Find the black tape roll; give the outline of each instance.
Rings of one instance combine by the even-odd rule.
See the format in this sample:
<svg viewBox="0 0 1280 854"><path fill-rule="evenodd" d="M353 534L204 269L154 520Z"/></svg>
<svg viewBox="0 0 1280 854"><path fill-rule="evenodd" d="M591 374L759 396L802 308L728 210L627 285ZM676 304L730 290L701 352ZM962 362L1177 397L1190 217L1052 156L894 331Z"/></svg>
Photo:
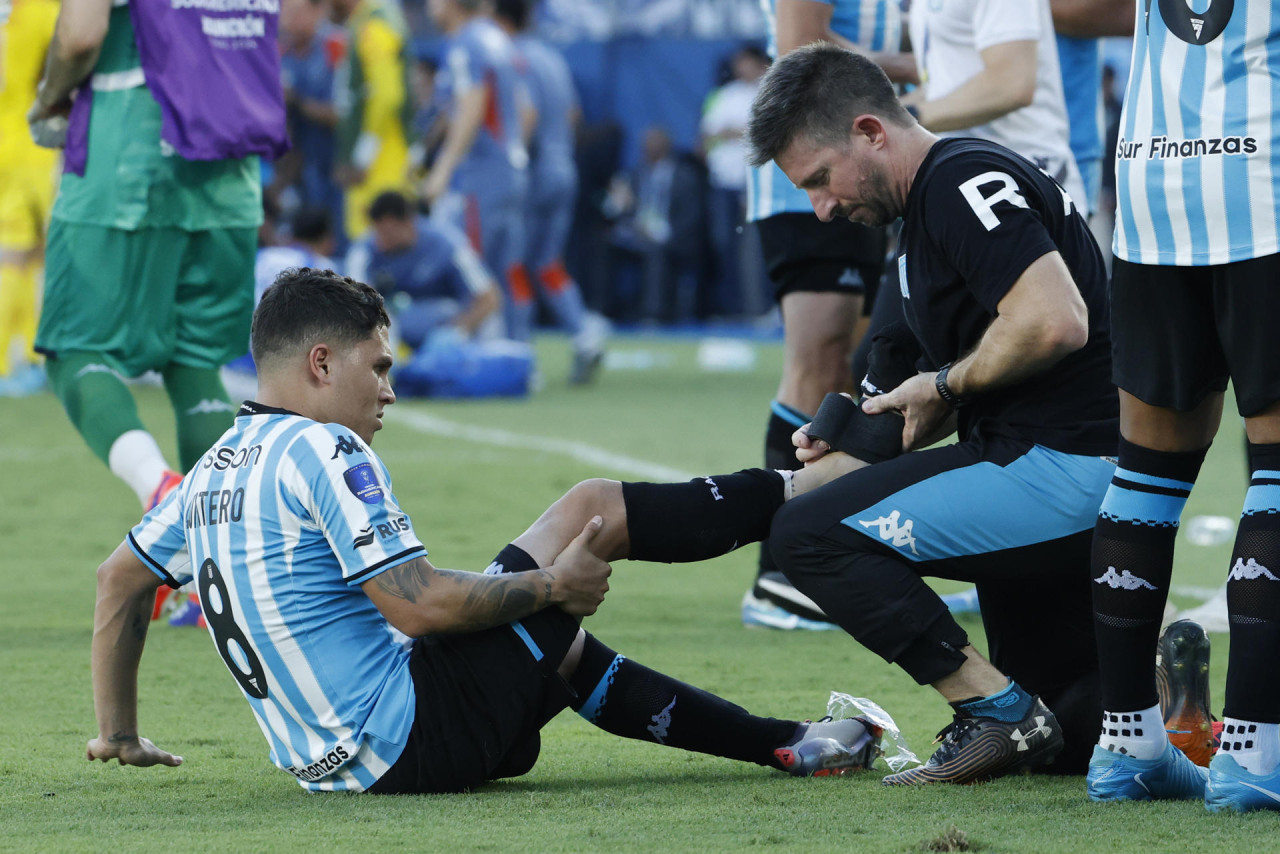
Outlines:
<svg viewBox="0 0 1280 854"><path fill-rule="evenodd" d="M902 438L905 422L903 416L895 412L870 415L863 412L858 404L841 394L829 392L824 399L809 428L809 436L826 441L833 449L847 453L868 463L877 463L899 456L902 452Z"/></svg>

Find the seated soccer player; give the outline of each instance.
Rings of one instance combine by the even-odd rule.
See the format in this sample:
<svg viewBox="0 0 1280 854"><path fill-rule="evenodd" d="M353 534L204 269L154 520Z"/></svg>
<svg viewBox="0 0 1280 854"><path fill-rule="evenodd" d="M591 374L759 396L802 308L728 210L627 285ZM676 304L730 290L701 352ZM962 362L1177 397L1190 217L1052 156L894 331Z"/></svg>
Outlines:
<svg viewBox="0 0 1280 854"><path fill-rule="evenodd" d="M579 617L594 613L608 590L610 567L599 555L658 553L665 538L651 509L638 510L634 534L616 503L619 484L588 482L554 506L543 523L501 551L485 574L436 569L392 491L389 472L370 447L386 407L396 402L388 379L393 362L384 302L375 290L330 271L288 270L266 291L254 315L250 345L259 371L259 400L243 404L232 426L172 493L141 521L101 567L92 654L93 688L99 735L88 742L87 758L136 765L178 765L183 761L138 735L137 672L156 588L195 580L215 647L248 702L271 749L271 760L307 789L407 793L462 791L491 779L525 774L538 758L540 728L566 706L616 735L722 756L802 775L839 773L868 764L875 733L856 719L810 723L764 718L621 656L578 626ZM687 558L726 551L728 527L765 529L787 486L800 491L857 464L839 456L787 478L775 472L749 472L693 484L701 498L736 507L731 517L703 530ZM593 514L572 533L560 525L585 497L615 515Z"/></svg>
<svg viewBox="0 0 1280 854"><path fill-rule="evenodd" d="M356 280L370 283L387 299L395 320L395 327L400 340L415 350L430 342L432 338L467 339L475 335L499 307L501 300L496 280L460 232L416 214L407 198L398 192L390 191L378 195L369 207L370 233L349 250L346 271Z"/></svg>

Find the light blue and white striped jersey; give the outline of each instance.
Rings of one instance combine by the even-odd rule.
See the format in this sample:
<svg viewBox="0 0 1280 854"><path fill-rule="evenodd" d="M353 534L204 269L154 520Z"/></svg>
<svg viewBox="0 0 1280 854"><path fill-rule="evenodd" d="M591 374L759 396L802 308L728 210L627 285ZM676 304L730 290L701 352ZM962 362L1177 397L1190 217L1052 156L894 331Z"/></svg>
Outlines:
<svg viewBox="0 0 1280 854"><path fill-rule="evenodd" d="M451 119L456 117L460 97L480 86L484 91L486 105L481 125L471 145L452 176L452 191L470 195L505 196L504 187L513 195L523 196L527 188L528 153L521 134L520 105L529 95L516 70L514 44L504 31L488 18L476 15L449 38L444 53L444 61L436 78L436 93Z"/></svg>
<svg viewBox="0 0 1280 854"><path fill-rule="evenodd" d="M1280 116L1280 7L1272 0L1242 0L1208 3L1138 0L1132 65L1123 110L1117 156L1117 218L1114 250L1117 257L1134 263L1175 266L1217 265L1265 256L1280 251L1277 204L1280 193L1280 152L1276 148Z"/></svg>
<svg viewBox="0 0 1280 854"><path fill-rule="evenodd" d="M400 756L415 716L415 694L408 667L407 638L392 628L359 585L386 570L427 553L391 492L389 473L377 456L345 427L320 423L289 412L246 402L231 427L173 491L129 533L129 546L152 570L173 585L196 580L209 629L219 653L247 700L270 747L270 761L294 775L305 789L362 791L374 783Z"/></svg>
<svg viewBox="0 0 1280 854"><path fill-rule="evenodd" d="M899 50L902 36L902 16L897 0L815 0L833 7L831 23L832 31L869 51L884 52ZM805 192L796 188L775 163L771 162L761 167L749 169L747 188L747 221L756 221L785 212L812 212L813 208ZM771 57L777 57L777 29L776 0L760 0L768 27L768 52Z"/></svg>
<svg viewBox="0 0 1280 854"><path fill-rule="evenodd" d="M514 39L520 59L516 66L525 77L530 98L537 113L537 120L533 135L530 179L530 195L536 199L556 198L577 184L572 116L579 106L577 90L567 63L555 48L533 36L522 34Z"/></svg>

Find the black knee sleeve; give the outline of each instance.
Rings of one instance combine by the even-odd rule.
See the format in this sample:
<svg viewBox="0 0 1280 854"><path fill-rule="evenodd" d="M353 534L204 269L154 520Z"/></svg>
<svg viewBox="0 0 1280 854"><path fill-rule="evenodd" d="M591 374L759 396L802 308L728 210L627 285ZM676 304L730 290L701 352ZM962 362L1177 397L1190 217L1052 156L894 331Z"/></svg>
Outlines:
<svg viewBox="0 0 1280 854"><path fill-rule="evenodd" d="M785 499L783 477L774 470L749 469L732 474L693 479L686 483L662 484L626 481L622 485L631 546L630 559L663 562L693 562L721 555L741 546L768 537L772 518Z"/></svg>

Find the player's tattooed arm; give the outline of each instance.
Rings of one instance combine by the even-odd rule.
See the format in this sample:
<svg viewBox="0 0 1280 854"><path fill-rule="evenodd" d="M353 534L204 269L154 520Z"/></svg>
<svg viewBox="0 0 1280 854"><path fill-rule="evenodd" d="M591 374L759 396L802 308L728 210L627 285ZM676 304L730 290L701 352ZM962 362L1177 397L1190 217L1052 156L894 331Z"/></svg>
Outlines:
<svg viewBox="0 0 1280 854"><path fill-rule="evenodd" d="M552 604L577 617L594 613L608 589L609 565L595 557L586 546L602 524L597 516L556 559L552 566L525 572L488 575L435 568L423 557L387 570L361 586L392 625L411 636L477 631L521 619Z"/></svg>
<svg viewBox="0 0 1280 854"><path fill-rule="evenodd" d="M91 651L93 695L99 735L88 742L85 758L135 765L178 765L182 759L165 752L137 734L137 674L153 603L159 580L124 543L98 569L98 595L94 616L94 631Z"/></svg>

